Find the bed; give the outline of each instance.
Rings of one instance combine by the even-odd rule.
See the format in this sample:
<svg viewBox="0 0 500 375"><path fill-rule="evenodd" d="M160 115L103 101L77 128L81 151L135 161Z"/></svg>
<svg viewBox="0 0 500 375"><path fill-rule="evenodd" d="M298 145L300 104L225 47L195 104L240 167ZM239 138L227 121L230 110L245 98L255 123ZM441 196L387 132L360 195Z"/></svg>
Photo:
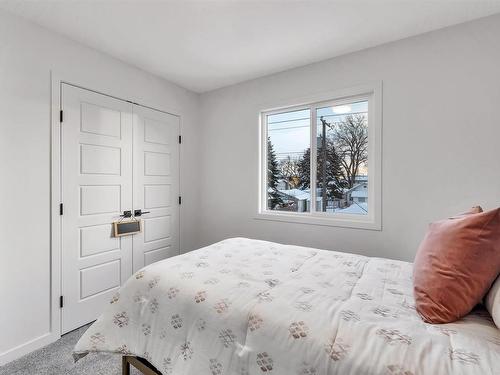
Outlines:
<svg viewBox="0 0 500 375"><path fill-rule="evenodd" d="M93 352L110 352L144 359L164 375L254 375L261 374L284 375L342 375L379 374L383 375L452 374L500 375L500 332L484 309L478 308L457 323L438 325L425 324L416 313L412 293L412 263L240 238L234 238L179 256L161 261L144 268L132 276L112 299L106 310L81 338L73 351L76 359Z"/></svg>

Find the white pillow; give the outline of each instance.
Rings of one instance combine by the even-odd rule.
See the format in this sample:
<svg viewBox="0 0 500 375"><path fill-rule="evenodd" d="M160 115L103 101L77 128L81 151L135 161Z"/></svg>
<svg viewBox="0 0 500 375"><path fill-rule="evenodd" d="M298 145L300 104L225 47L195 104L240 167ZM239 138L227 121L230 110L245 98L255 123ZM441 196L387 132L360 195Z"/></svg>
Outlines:
<svg viewBox="0 0 500 375"><path fill-rule="evenodd" d="M484 301L487 309L492 317L495 324L500 329L500 277L497 277L496 281L494 282L486 296Z"/></svg>

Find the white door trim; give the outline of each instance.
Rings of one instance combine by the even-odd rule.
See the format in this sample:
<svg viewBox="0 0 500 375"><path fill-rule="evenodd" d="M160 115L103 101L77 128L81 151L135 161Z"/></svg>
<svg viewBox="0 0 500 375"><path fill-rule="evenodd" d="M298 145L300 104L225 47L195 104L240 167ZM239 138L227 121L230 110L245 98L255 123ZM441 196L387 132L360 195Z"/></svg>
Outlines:
<svg viewBox="0 0 500 375"><path fill-rule="evenodd" d="M179 117L179 135L182 135L182 126L183 114L178 111L166 109L159 109L135 102L134 98L126 99L120 98L120 93L112 94L88 88L91 84L86 84L86 79L82 77L68 76L51 71L51 126L50 143L51 162L50 211L50 240L51 260L50 281L51 285L50 302L51 309L50 314L50 330L47 334L16 348L15 353L9 353L11 358L13 359L37 349L57 340L61 337L61 310L59 306L62 287L61 271L62 245L61 217L59 213L61 198L61 126L60 120L61 99L61 88L63 83L91 91L117 99L122 100L151 109ZM182 192L182 186L180 178L181 151L179 146L179 188ZM181 207L179 207L179 247L181 246L180 227Z"/></svg>

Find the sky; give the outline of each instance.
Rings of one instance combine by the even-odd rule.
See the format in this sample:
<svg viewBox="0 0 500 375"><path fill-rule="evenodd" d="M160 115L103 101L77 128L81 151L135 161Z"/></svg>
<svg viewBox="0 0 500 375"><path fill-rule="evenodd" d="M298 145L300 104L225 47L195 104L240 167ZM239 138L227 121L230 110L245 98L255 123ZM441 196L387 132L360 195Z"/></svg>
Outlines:
<svg viewBox="0 0 500 375"><path fill-rule="evenodd" d="M267 116L268 133L278 159L286 158L289 154L293 158L300 158L304 152L310 145L310 109L286 112ZM368 101L362 101L360 102L350 103L347 105L330 106L317 109L317 122L321 125L320 118L322 115L327 122L333 122L342 121L347 115L355 113L366 113L368 109Z"/></svg>

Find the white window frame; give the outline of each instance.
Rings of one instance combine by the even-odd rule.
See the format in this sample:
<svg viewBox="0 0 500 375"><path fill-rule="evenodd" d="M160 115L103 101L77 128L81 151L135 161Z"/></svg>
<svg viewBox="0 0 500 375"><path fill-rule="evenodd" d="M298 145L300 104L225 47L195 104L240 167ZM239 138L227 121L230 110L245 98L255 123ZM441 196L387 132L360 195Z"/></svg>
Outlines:
<svg viewBox="0 0 500 375"><path fill-rule="evenodd" d="M382 82L371 84L363 85L293 100L289 100L266 107L260 111L259 140L259 201L256 219L308 224L375 230L382 230L381 178L382 172ZM311 182L311 187L316 186L316 162L317 147L316 143L317 129L316 108L346 104L358 100L368 100L368 164L368 215L342 214L335 214L315 211L316 203L316 189L311 188L311 212L291 212L275 211L267 209L267 125L266 116L285 112L310 109L310 114Z"/></svg>

